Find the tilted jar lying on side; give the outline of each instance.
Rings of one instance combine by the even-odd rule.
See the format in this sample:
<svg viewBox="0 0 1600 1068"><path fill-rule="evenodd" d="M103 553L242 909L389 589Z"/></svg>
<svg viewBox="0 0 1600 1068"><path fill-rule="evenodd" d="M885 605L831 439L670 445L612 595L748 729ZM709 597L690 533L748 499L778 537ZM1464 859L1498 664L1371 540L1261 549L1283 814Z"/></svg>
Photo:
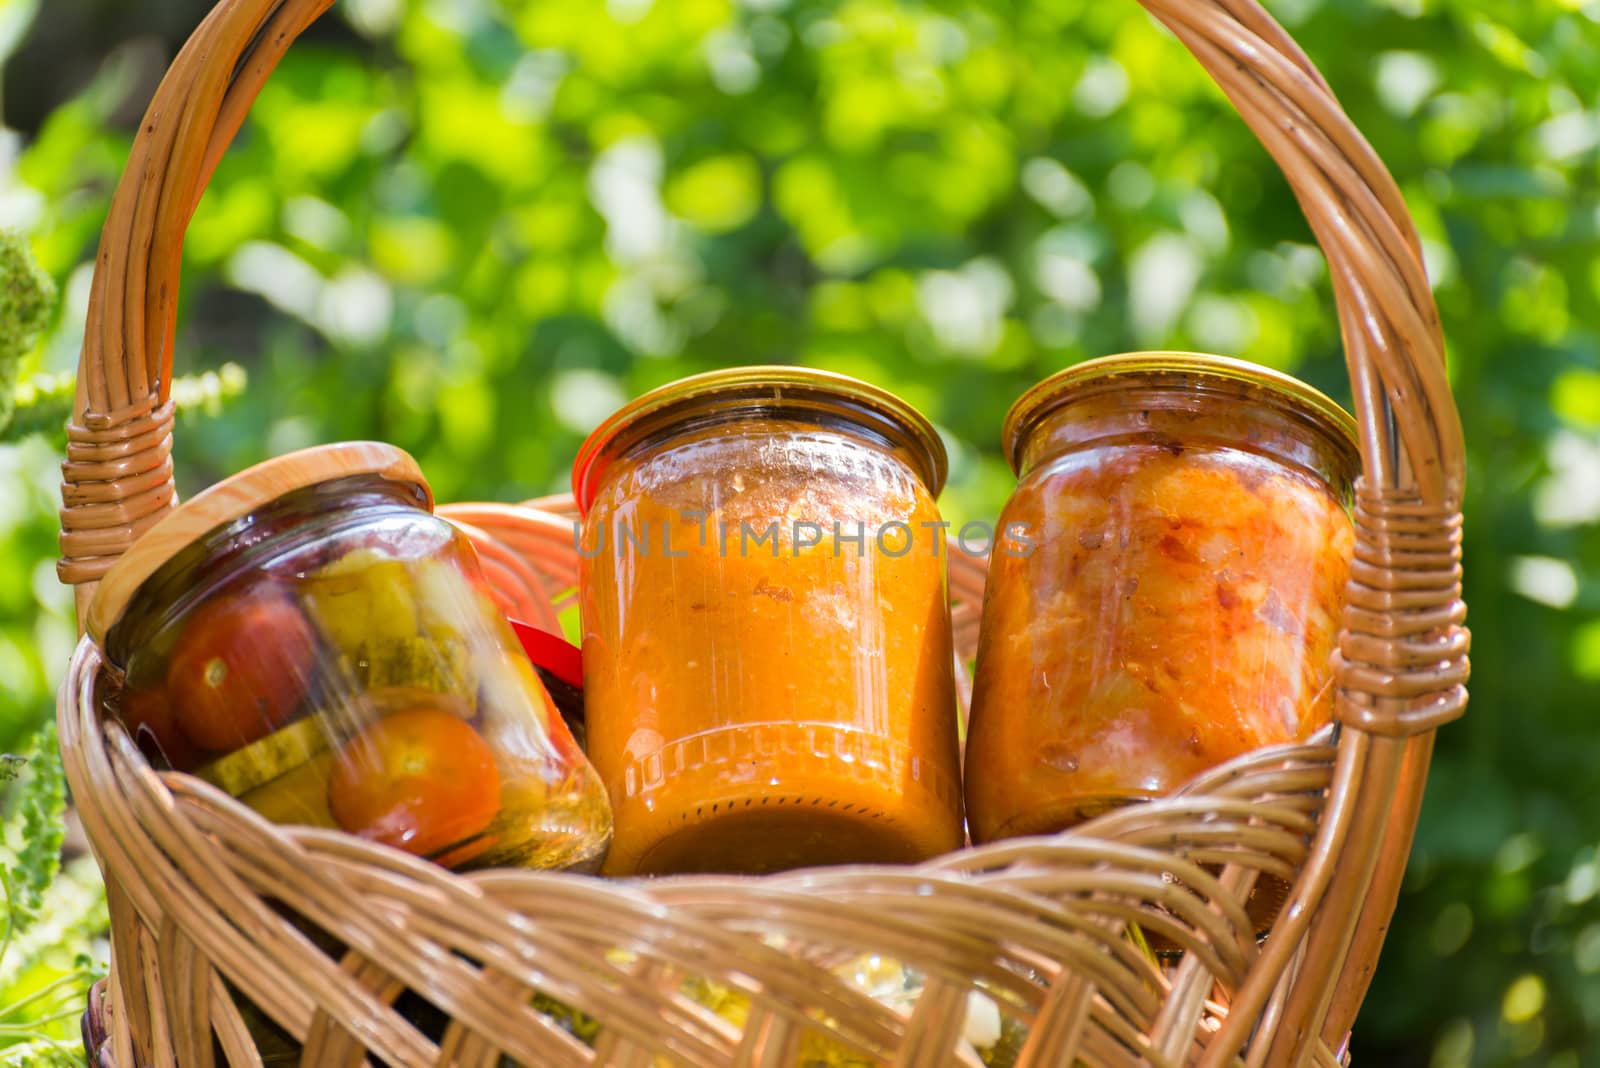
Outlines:
<svg viewBox="0 0 1600 1068"><path fill-rule="evenodd" d="M1287 376L1233 359L1154 352L1090 361L1049 379L1022 397L1006 419L1003 445L1021 481L1003 514L1001 528L1021 536L996 548L988 576L966 762L966 800L974 842L1059 830L1117 805L1167 794L1204 770L1253 748L1306 738L1331 718L1331 663L1353 551L1353 527L1347 509L1358 462L1354 420L1326 396Z"/></svg>
<svg viewBox="0 0 1600 1068"><path fill-rule="evenodd" d="M853 379L794 368L768 367L712 373L662 388L636 401L599 428L580 453L573 484L585 517L580 548L588 748L611 793L617 835L605 869L612 874L774 870L823 863L913 861L963 844L955 690L942 530L934 500L945 478L945 453L931 425L896 397Z"/></svg>
<svg viewBox="0 0 1600 1068"><path fill-rule="evenodd" d="M87 626L108 660L108 706L154 762L204 778L277 822L340 829L457 867L506 866L595 869L610 838L610 812L603 789L489 594L473 548L461 531L431 513L431 495L412 458L387 444L354 443L307 450L264 463L201 493L158 523L109 571L90 607Z"/></svg>

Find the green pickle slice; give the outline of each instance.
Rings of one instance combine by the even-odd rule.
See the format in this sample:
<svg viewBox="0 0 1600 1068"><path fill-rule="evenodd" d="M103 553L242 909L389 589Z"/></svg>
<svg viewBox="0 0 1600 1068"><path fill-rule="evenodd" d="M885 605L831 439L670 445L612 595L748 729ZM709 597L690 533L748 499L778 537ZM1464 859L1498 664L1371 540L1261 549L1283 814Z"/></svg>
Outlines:
<svg viewBox="0 0 1600 1068"><path fill-rule="evenodd" d="M475 706L478 686L465 642L452 638L436 638L414 635L403 638L376 639L362 644L353 665L355 676L365 689L407 687L458 696Z"/></svg>
<svg viewBox="0 0 1600 1068"><path fill-rule="evenodd" d="M220 758L196 771L195 775L235 797L241 797L330 750L330 741L316 716L307 716L270 735Z"/></svg>
<svg viewBox="0 0 1600 1068"><path fill-rule="evenodd" d="M412 580L406 562L389 558L370 548L353 551L304 580L304 596L314 621L330 643L345 654L354 657L365 643L414 638L420 633L416 604L411 594Z"/></svg>

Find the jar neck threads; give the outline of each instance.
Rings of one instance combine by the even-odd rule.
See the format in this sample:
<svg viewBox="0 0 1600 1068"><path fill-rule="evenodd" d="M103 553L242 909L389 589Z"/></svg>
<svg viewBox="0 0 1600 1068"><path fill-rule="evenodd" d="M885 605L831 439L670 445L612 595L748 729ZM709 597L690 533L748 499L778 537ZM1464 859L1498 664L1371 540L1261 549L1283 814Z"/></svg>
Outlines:
<svg viewBox="0 0 1600 1068"><path fill-rule="evenodd" d="M1004 423L1004 448L1014 471L1021 477L1070 450L1101 444L1143 443L1178 451L1191 447L1236 447L1265 454L1323 480L1348 503L1360 463L1353 418L1325 395L1286 375L1236 360L1188 354L1151 353L1105 358L1071 368L1035 387L1015 405Z"/></svg>
<svg viewBox="0 0 1600 1068"><path fill-rule="evenodd" d="M697 376L654 390L625 407L594 432L580 450L572 483L581 510L587 511L613 462L693 433L742 423L789 422L850 434L896 455L915 471L935 497L942 491L949 463L945 449L932 424L912 407L886 391L843 375L792 367L750 367Z"/></svg>

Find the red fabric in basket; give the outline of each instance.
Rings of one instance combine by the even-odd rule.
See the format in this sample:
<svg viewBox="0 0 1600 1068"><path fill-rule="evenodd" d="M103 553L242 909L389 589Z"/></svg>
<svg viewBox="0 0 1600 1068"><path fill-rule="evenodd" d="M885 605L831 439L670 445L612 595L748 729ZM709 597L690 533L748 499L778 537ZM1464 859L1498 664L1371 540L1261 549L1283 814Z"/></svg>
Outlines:
<svg viewBox="0 0 1600 1068"><path fill-rule="evenodd" d="M544 631L512 618L511 624L525 651L535 666L546 670L568 684L582 689L583 679L581 651L561 636Z"/></svg>

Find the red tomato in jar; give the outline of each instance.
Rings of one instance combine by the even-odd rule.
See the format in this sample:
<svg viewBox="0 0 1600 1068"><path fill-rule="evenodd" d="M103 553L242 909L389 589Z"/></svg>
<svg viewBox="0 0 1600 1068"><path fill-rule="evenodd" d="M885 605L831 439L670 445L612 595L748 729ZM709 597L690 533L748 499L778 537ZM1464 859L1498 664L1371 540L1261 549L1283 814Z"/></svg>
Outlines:
<svg viewBox="0 0 1600 1068"><path fill-rule="evenodd" d="M500 777L492 749L469 722L437 706L421 705L392 714L374 723L341 749L329 783L329 804L335 819L345 831L421 856L429 856L486 830L500 809Z"/></svg>
<svg viewBox="0 0 1600 1068"><path fill-rule="evenodd" d="M172 653L166 677L166 691L179 726L196 744L213 753L228 753L271 734L294 719L307 694L318 651L314 629L293 602L283 595L248 593L238 597L218 599L202 605L189 620Z"/></svg>
<svg viewBox="0 0 1600 1068"><path fill-rule="evenodd" d="M172 769L188 772L203 762L203 753L179 726L165 695L159 691L147 689L130 689L120 694L116 707L116 714L145 755L154 763L162 762Z"/></svg>

